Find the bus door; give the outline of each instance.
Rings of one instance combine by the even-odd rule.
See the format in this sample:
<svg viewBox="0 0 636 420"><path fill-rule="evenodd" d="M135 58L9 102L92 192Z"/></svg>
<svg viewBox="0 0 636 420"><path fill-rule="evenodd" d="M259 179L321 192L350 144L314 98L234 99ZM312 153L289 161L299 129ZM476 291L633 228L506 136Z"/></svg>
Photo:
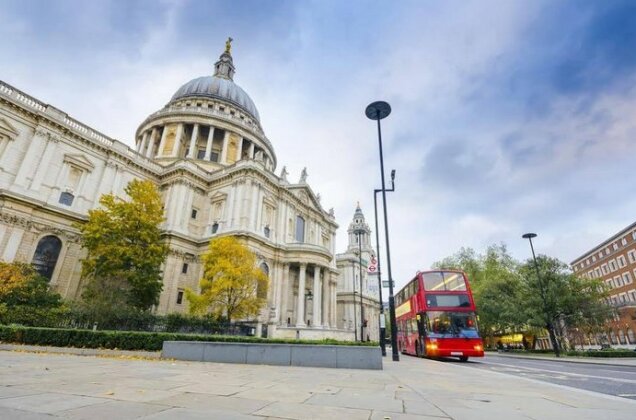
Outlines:
<svg viewBox="0 0 636 420"><path fill-rule="evenodd" d="M425 356L425 350L426 346L425 342L426 334L426 313L419 313L416 315L417 325L417 331L418 333L417 342L419 346L419 352L418 356Z"/></svg>

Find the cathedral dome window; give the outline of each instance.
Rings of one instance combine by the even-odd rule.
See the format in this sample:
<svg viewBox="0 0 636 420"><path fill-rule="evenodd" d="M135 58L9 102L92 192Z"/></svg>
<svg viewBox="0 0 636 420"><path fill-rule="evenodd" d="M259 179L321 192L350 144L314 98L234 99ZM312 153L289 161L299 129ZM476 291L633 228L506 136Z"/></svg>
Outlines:
<svg viewBox="0 0 636 420"><path fill-rule="evenodd" d="M216 234L218 232L219 224L216 222L212 225L211 230L212 234Z"/></svg>

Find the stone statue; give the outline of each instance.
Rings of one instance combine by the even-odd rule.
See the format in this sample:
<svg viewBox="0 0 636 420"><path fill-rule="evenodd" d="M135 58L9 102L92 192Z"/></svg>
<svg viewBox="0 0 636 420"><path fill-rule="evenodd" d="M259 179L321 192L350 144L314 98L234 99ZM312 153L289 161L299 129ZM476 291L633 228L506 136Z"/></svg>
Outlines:
<svg viewBox="0 0 636 420"><path fill-rule="evenodd" d="M301 175L300 178L299 183L306 183L307 177L308 176L307 172L306 167L301 171Z"/></svg>
<svg viewBox="0 0 636 420"><path fill-rule="evenodd" d="M329 209L329 212L328 212L331 217L335 217L334 209L333 207Z"/></svg>
<svg viewBox="0 0 636 420"><path fill-rule="evenodd" d="M318 202L319 204L321 200L321 194L319 193L316 194L316 199Z"/></svg>
<svg viewBox="0 0 636 420"><path fill-rule="evenodd" d="M233 38L229 37L228 38L226 42L225 49L225 53L227 53L229 54L231 50L231 43L233 40Z"/></svg>
<svg viewBox="0 0 636 420"><path fill-rule="evenodd" d="M288 177L288 172L286 168L286 166L283 166L280 176L281 180L285 181L283 182L288 182L287 175Z"/></svg>

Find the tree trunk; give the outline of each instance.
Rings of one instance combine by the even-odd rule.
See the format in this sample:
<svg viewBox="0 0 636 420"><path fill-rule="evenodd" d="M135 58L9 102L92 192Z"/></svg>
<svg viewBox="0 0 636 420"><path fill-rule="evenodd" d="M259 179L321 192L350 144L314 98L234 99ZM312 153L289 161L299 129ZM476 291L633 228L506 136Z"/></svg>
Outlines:
<svg viewBox="0 0 636 420"><path fill-rule="evenodd" d="M559 343L558 343L554 329L553 323L549 323L545 326L548 330L553 349L555 353L556 357L560 357L560 352Z"/></svg>

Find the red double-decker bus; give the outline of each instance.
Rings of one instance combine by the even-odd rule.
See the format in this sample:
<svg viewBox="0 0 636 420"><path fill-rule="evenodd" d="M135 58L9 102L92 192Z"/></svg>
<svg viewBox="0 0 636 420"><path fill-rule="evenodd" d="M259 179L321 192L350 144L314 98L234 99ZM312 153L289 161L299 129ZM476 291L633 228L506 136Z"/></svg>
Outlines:
<svg viewBox="0 0 636 420"><path fill-rule="evenodd" d="M397 325L398 347L401 352L421 357L458 357L462 361L467 361L469 357L484 357L483 342L479 335L474 302L467 277L463 272L447 270L418 272L415 278L396 294L395 299Z"/></svg>

